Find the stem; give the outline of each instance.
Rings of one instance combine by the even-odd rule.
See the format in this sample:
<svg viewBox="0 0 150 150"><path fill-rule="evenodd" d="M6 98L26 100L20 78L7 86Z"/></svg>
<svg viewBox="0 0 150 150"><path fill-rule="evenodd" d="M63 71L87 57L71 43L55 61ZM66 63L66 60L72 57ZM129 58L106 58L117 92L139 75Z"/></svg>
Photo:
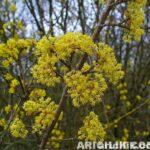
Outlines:
<svg viewBox="0 0 150 150"><path fill-rule="evenodd" d="M60 100L59 105L56 111L54 119L53 119L47 128L45 133L43 137L42 138L41 144L40 145L39 150L43 150L45 148L47 141L50 136L51 133L55 126L62 111L64 105L66 101L66 99L67 87L65 86Z"/></svg>

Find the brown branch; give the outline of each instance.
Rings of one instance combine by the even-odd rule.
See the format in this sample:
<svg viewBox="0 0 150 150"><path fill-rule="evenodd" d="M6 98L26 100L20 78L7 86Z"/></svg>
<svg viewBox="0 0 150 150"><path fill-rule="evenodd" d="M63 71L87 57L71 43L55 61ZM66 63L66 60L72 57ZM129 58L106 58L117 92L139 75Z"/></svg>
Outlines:
<svg viewBox="0 0 150 150"><path fill-rule="evenodd" d="M130 30L129 27L128 27L124 25L129 19L126 19L121 22L117 23L111 23L103 24L103 27L109 26L113 27L117 27L124 28L128 30Z"/></svg>
<svg viewBox="0 0 150 150"><path fill-rule="evenodd" d="M117 119L112 123L111 123L105 128L110 128L117 124L118 123L125 118L129 116L141 108L148 103L149 103L150 99L147 99L146 101L135 108L134 108L130 111L125 114Z"/></svg>
<svg viewBox="0 0 150 150"><path fill-rule="evenodd" d="M50 33L50 35L54 36L54 23L52 18L53 14L53 0L48 0L49 4L49 20L50 24L48 33Z"/></svg>
<svg viewBox="0 0 150 150"><path fill-rule="evenodd" d="M37 17L36 14L34 6L32 0L25 0L25 3L27 7L32 15L36 23L38 29L44 36L45 32L43 28L42 29L40 22L39 22Z"/></svg>
<svg viewBox="0 0 150 150"><path fill-rule="evenodd" d="M86 28L86 19L85 12L84 1L82 0L78 0L78 17L80 21L80 23L82 30L83 35L86 31L85 26Z"/></svg>
<svg viewBox="0 0 150 150"><path fill-rule="evenodd" d="M65 103L67 96L66 98L67 92L67 88L65 85L60 101L58 107L56 111L55 116L47 128L45 133L43 137L42 138L41 144L40 145L39 150L43 150L45 147L48 139L50 135L56 124L61 113L63 107Z"/></svg>
<svg viewBox="0 0 150 150"><path fill-rule="evenodd" d="M78 63L76 67L76 70L80 70L83 66L85 61L86 61L88 56L86 52L83 57L82 56Z"/></svg>
<svg viewBox="0 0 150 150"><path fill-rule="evenodd" d="M40 20L40 23L43 30L44 32L44 25L43 21L44 17L44 12L39 0L36 0L37 8Z"/></svg>
<svg viewBox="0 0 150 150"><path fill-rule="evenodd" d="M64 65L70 70L71 70L71 65L67 63L63 60L60 60L60 62Z"/></svg>
<svg viewBox="0 0 150 150"><path fill-rule="evenodd" d="M119 0L114 2L114 3L111 4L113 6L116 6L123 3L127 3L129 0ZM131 1L131 0L130 1Z"/></svg>
<svg viewBox="0 0 150 150"><path fill-rule="evenodd" d="M105 25L105 21L106 21L108 16L110 12L113 7L114 6L110 4L114 3L114 0L109 0L111 1L107 1L109 2L107 3L105 8L101 16L97 27L94 32L93 37L92 37L94 42L97 42L99 39L99 34L103 28L104 23Z"/></svg>

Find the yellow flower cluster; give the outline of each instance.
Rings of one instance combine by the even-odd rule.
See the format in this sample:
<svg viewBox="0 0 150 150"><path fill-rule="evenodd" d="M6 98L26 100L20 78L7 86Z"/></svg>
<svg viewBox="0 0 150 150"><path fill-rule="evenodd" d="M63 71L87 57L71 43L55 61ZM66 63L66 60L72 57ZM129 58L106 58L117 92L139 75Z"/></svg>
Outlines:
<svg viewBox="0 0 150 150"><path fill-rule="evenodd" d="M97 74L97 73L90 75L89 73L87 76L82 74L82 72L80 71L74 71L67 73L65 77L65 81L67 85L69 88L68 93L70 93L72 100L73 98L73 103L75 107L79 107L80 105L89 104L94 105L98 102L101 101L101 97L103 96L105 89L106 91L107 85L105 81L105 80L101 74Z"/></svg>
<svg viewBox="0 0 150 150"><path fill-rule="evenodd" d="M88 63L84 63L84 64L81 70L83 73L89 71L91 67Z"/></svg>
<svg viewBox="0 0 150 150"><path fill-rule="evenodd" d="M36 89L32 90L29 96L29 99L33 101L37 101L41 98L43 98L47 95L46 94L45 90L38 88L34 88Z"/></svg>
<svg viewBox="0 0 150 150"><path fill-rule="evenodd" d="M25 126L21 119L17 118L15 118L12 122L10 126L10 131L12 135L13 136L17 138L20 138L18 137L22 138L26 138L26 137L28 133L28 131Z"/></svg>
<svg viewBox="0 0 150 150"><path fill-rule="evenodd" d="M58 60L56 56L54 55L55 56L50 56L47 54L46 56L45 54L43 55L40 57L39 57L37 65L35 65L32 69L32 73L34 78L36 78L38 83L40 83L44 84L48 86L55 86L55 84L60 82L60 78L58 77L57 76L55 70L56 72L56 68L55 64L56 64Z"/></svg>
<svg viewBox="0 0 150 150"><path fill-rule="evenodd" d="M126 16L128 20L129 31L127 33L125 37L124 36L125 41L130 42L132 38L136 40L137 41L139 41L141 37L142 34L144 34L144 29L143 31L142 26L144 22L144 12L143 8L145 7L147 0L132 0L134 1L129 1L127 10L126 15Z"/></svg>
<svg viewBox="0 0 150 150"><path fill-rule="evenodd" d="M90 112L89 116L85 117L85 119L83 121L83 127L80 128L78 132L78 139L82 140L91 141L98 141L102 140L100 141L104 140L106 133L100 121L99 120L97 115L92 111L93 112Z"/></svg>
<svg viewBox="0 0 150 150"><path fill-rule="evenodd" d="M58 83L65 81L69 89L68 91L71 95L73 102L74 106L78 107L88 103L94 105L100 101L107 87L105 80L105 77L109 79L111 83L115 84L122 78L124 74L121 68L121 64L118 64L113 51L109 46L102 43L97 44L99 45L94 44L92 40L89 36L78 33L68 33L64 35L57 38L49 37L43 37L37 44L35 53L38 58L37 63L32 69L32 73L34 78L36 79L38 83L41 83L48 86L54 86ZM86 54L94 59L91 65L86 61L81 69L75 71L74 65L75 67L81 54ZM70 58L72 58L72 54L74 54L73 57L72 62L70 62ZM66 64L69 62L69 68ZM98 58L96 62L94 58ZM70 67L72 69L70 72Z"/></svg>
<svg viewBox="0 0 150 150"><path fill-rule="evenodd" d="M34 43L33 40L25 39L9 39L6 44L0 44L0 58L2 58L2 63L3 67L7 68L13 63L18 60L18 58L19 56L27 53L29 49L33 44Z"/></svg>
<svg viewBox="0 0 150 150"><path fill-rule="evenodd" d="M23 107L24 111L25 109L26 115L31 116L31 115L35 117L34 123L32 127L33 130L32 131L33 133L37 132L37 133L41 134L43 130L47 127L54 117L55 113L56 110L58 106L50 99L52 98L45 98L46 94L46 92L44 90L40 89L36 89L32 91L29 97L29 100L24 103ZM62 117L62 114L61 117L59 119L63 118Z"/></svg>
<svg viewBox="0 0 150 150"><path fill-rule="evenodd" d="M29 98L29 100L24 103L23 108L25 111L27 116L31 116L34 117L34 122L32 125L32 133L37 133L40 135L42 134L43 130L47 129L46 128L54 118L55 112L58 106L50 99L52 98L46 98L46 94L45 90L41 89L35 89L30 93ZM49 142L47 143L47 147L58 148L60 145L60 141L55 141L58 140L62 140L64 136L64 133L60 130L58 128L58 122L55 126L54 130L52 132L51 138ZM59 122L62 118L62 113L59 118Z"/></svg>
<svg viewBox="0 0 150 150"><path fill-rule="evenodd" d="M3 34L8 32L8 28L9 29L12 29L10 30L9 31L11 33L14 31L12 30L15 25L15 27L16 29L13 34L14 34L14 37L18 38L19 37L17 33L19 32L17 31L22 31L24 28L23 22L20 20L16 20L15 22L13 21L5 22L3 25L3 30L0 30L0 34L1 32Z"/></svg>
<svg viewBox="0 0 150 150"><path fill-rule="evenodd" d="M44 100L44 99L39 100L39 107L38 109L39 115L35 117L35 119L33 127L33 133L38 132L40 135L42 132L49 124L54 118L55 112L57 108L57 106L53 101L52 102L50 98L48 98Z"/></svg>
<svg viewBox="0 0 150 150"><path fill-rule="evenodd" d="M31 115L38 112L39 107L39 103L29 100L26 102L25 102L23 107L26 112L26 115L30 116Z"/></svg>
<svg viewBox="0 0 150 150"><path fill-rule="evenodd" d="M145 137L149 136L149 131L142 131L136 130L135 133L137 137Z"/></svg>
<svg viewBox="0 0 150 150"><path fill-rule="evenodd" d="M136 99L137 101L141 101L142 99L143 98L139 95L136 95Z"/></svg>
<svg viewBox="0 0 150 150"><path fill-rule="evenodd" d="M119 89L120 100L122 101L126 101L127 99L127 92L128 94L127 88L127 84L125 83L120 83L117 87L118 91Z"/></svg>
<svg viewBox="0 0 150 150"><path fill-rule="evenodd" d="M117 84L120 79L124 76L124 72L120 69L123 69L121 68L121 64L117 63L113 49L111 48L107 45L103 43L99 43L98 46L97 56L98 58L98 63L94 62L95 64L95 68L93 69L97 72L98 72L102 73L105 77L109 79L109 81L113 84Z"/></svg>
<svg viewBox="0 0 150 150"><path fill-rule="evenodd" d="M3 117L1 120L0 118L0 127L1 127L5 128L6 124L6 121Z"/></svg>
<svg viewBox="0 0 150 150"><path fill-rule="evenodd" d="M124 134L122 138L121 137L121 141L128 141L129 137L129 130L125 128L124 130L123 128L123 134Z"/></svg>
<svg viewBox="0 0 150 150"><path fill-rule="evenodd" d="M46 96L46 94L45 90L36 88L37 89L32 90L29 96L29 100L24 103L23 107L26 112L26 116L27 114L28 116L36 114L38 111L39 113L39 109L41 106L42 108L41 103L43 104L45 96Z"/></svg>
<svg viewBox="0 0 150 150"><path fill-rule="evenodd" d="M51 149L59 149L60 147L61 141L62 141L64 136L64 132L60 130L56 129L55 128L52 132L52 137L48 140L47 145L48 148Z"/></svg>
<svg viewBox="0 0 150 150"><path fill-rule="evenodd" d="M91 38L87 35L84 35L80 33L67 33L67 34L62 36L56 40L55 45L55 47L56 53L59 59L65 59L69 57L71 53L75 52L78 53L82 52L91 55L93 54L93 50L95 50L95 46L96 46L93 42Z"/></svg>
<svg viewBox="0 0 150 150"><path fill-rule="evenodd" d="M73 52L75 52L79 54L88 53L86 54L92 55L94 50L95 50L96 46L93 42L91 38L89 36L81 34L82 33L68 33L65 35L61 36L58 38L48 37L50 38L44 37L37 43L37 47L36 52L35 52L38 57L38 62L32 69L32 73L34 78L37 79L37 82L44 84L48 86L54 86L55 84L60 82L60 78L57 76L57 72L56 65L60 60L65 60L69 58Z"/></svg>
<svg viewBox="0 0 150 150"><path fill-rule="evenodd" d="M16 79L12 79L14 80L11 80L9 92L10 93L12 94L15 93L15 90L18 85L19 85L19 81Z"/></svg>
<svg viewBox="0 0 150 150"><path fill-rule="evenodd" d="M15 4L11 4L9 7L9 9L11 12L15 12L17 9Z"/></svg>
<svg viewBox="0 0 150 150"><path fill-rule="evenodd" d="M5 109L4 109L7 115L11 110L11 105L9 105L5 106Z"/></svg>
<svg viewBox="0 0 150 150"><path fill-rule="evenodd" d="M53 54L54 50L54 44L56 40L56 38L52 37L48 37L44 36L41 40L37 42L35 54L38 56L46 55L50 55L51 56Z"/></svg>
<svg viewBox="0 0 150 150"><path fill-rule="evenodd" d="M18 107L18 104L14 104L14 106L12 106L9 104L5 106L4 109L6 114L10 113L11 111L11 110L15 112L16 112L16 117L20 112L20 114L24 112L20 111L20 107Z"/></svg>
<svg viewBox="0 0 150 150"><path fill-rule="evenodd" d="M121 101L125 104L127 108L130 108L131 104L130 100L128 98L128 93L127 86L126 82L122 82L124 83L120 83L117 87L117 88L119 92L119 96Z"/></svg>
<svg viewBox="0 0 150 150"><path fill-rule="evenodd" d="M13 77L10 73L6 73L4 76L4 78L8 81L12 80L13 78Z"/></svg>
<svg viewBox="0 0 150 150"><path fill-rule="evenodd" d="M19 81L17 79L13 78L13 76L11 74L7 73L4 75L4 77L8 82L9 80L10 85L9 83L10 88L9 89L9 93L11 94L15 93L15 90L18 85L19 85Z"/></svg>
<svg viewBox="0 0 150 150"><path fill-rule="evenodd" d="M32 68L32 73L34 78L37 79L37 82L44 84L48 86L54 86L55 84L60 82L59 76L58 78L56 75L56 67L55 65L58 61L58 59L54 53L53 54L54 48L54 44L55 38L51 37L50 38L44 37L37 43L37 48L35 52L35 53L38 57L38 61L36 65Z"/></svg>

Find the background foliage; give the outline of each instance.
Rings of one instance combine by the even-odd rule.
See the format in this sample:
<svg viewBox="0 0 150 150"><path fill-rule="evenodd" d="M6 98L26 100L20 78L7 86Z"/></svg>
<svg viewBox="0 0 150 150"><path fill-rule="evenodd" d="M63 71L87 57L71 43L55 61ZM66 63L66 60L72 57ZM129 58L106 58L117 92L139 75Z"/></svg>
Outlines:
<svg viewBox="0 0 150 150"><path fill-rule="evenodd" d="M0 3L0 57L3 49L2 44L10 40L7 47L4 51L10 54L0 58L0 143L0 149L4 150L9 149L13 150L22 149L37 149L41 142L41 137L35 134L23 139L21 138L14 138L9 131L9 127L17 111L20 117L23 112L19 110L25 101L30 100L35 100L38 96L45 97L43 91L37 91L37 93L30 94L34 88L43 88L51 98L58 104L63 90L63 86L58 84L54 88L46 86L47 82L43 85L37 83L33 78L30 69L38 62L38 57L34 55L36 41L40 40L42 37L57 36L65 34L69 32L79 32L91 36L95 35L95 43L99 42L107 44L114 50L117 61L122 64L125 75L117 85L109 84L107 90L102 98L102 102L93 106L88 105L77 108L73 106L72 102L68 100L63 108L63 114L64 116L59 125L62 132L56 131L52 134L56 135L49 141L50 147L55 145L55 149L76 149L77 137L78 130L82 126L84 118L88 115L90 111L94 111L98 116L104 127L106 132L106 140L141 141L147 141L150 137L150 108L149 104L150 88L150 23L150 2L148 1L137 0L128 2L128 0L123 1L119 0L114 1L108 0L104 1L94 0L35 0L2 0ZM12 53L12 43L20 39L27 39L31 40L23 40L18 42L19 44L15 45ZM15 47L22 48L22 51L16 57ZM19 57L17 63L12 63L12 59ZM96 35L94 34L97 28L99 25L100 32ZM23 122L30 122L28 116ZM44 107L45 104L41 100L40 105ZM142 10L143 4L146 7ZM29 131L32 126L28 126ZM102 15L106 12L107 16ZM53 110L48 109L49 113ZM27 48L29 51L23 50ZM32 106L31 110L35 109ZM21 122L18 123L22 126Z"/></svg>

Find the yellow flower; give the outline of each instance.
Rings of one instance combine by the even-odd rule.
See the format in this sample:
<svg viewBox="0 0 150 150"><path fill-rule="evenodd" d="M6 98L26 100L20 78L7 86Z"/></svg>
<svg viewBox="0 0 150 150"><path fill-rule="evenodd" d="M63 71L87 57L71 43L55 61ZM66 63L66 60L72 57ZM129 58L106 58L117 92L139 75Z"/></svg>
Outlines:
<svg viewBox="0 0 150 150"><path fill-rule="evenodd" d="M103 78L102 74L98 74L96 73L91 76L92 75L86 75L88 76L83 75L81 71L73 71L68 73L67 73L65 77L65 81L69 89L68 92L73 100L73 105L76 107L78 107L82 105L89 104L94 105L99 102L100 102L105 90L107 89L107 85L104 78Z"/></svg>
<svg viewBox="0 0 150 150"><path fill-rule="evenodd" d="M116 85L119 81L124 75L124 72L122 70L121 64L118 64L113 51L109 46L103 43L99 43L98 46L98 52L97 50L98 58L98 62L95 67L94 69L96 72L100 72L100 73L104 74L105 77L108 78L111 83Z"/></svg>
<svg viewBox="0 0 150 150"><path fill-rule="evenodd" d="M142 99L140 95L137 95L136 98L139 102L141 99Z"/></svg>
<svg viewBox="0 0 150 150"><path fill-rule="evenodd" d="M106 133L104 130L104 129L101 123L98 118L98 117L94 112L90 112L89 116L86 117L83 121L83 127L80 128L78 132L78 139L82 140L91 141L101 141L99 140L103 141L105 137Z"/></svg>
<svg viewBox="0 0 150 150"><path fill-rule="evenodd" d="M18 118L15 118L12 122L10 126L10 131L12 135L13 136L17 138L19 137L22 138L26 138L26 137L28 133L28 131L25 127L24 123L22 122L23 121Z"/></svg>
<svg viewBox="0 0 150 150"><path fill-rule="evenodd" d="M91 66L89 64L85 63L82 69L83 72L85 72L89 70L90 70Z"/></svg>
<svg viewBox="0 0 150 150"><path fill-rule="evenodd" d="M33 101L28 100L28 101L25 102L23 108L26 112L27 115L31 115L36 112L38 111L39 105L39 104Z"/></svg>
<svg viewBox="0 0 150 150"><path fill-rule="evenodd" d="M15 12L17 9L15 5L13 4L11 4L9 8L10 11Z"/></svg>
<svg viewBox="0 0 150 150"><path fill-rule="evenodd" d="M0 118L0 126L4 128L6 125L6 120L2 118L1 120Z"/></svg>
<svg viewBox="0 0 150 150"><path fill-rule="evenodd" d="M59 58L60 59L64 59L68 58L71 54L72 53L74 52L79 53L89 53L87 54L92 55L94 50L95 50L95 45L92 40L88 35L84 35L80 33L70 33L72 32L68 33L67 34L62 36L56 40L55 45L55 49L57 54Z"/></svg>
<svg viewBox="0 0 150 150"><path fill-rule="evenodd" d="M42 132L49 124L53 119L55 114L56 108L57 110L58 105L53 102L50 97L46 98L46 92L44 90L40 89L34 89L29 96L29 100L28 100L24 103L23 108L28 116L34 116L34 123L32 125L32 132L35 133L42 134ZM58 120L62 120L62 112L61 114Z"/></svg>
<svg viewBox="0 0 150 150"><path fill-rule="evenodd" d="M137 41L139 41L141 37L142 34L144 34L144 30L142 29L142 25L144 22L144 9L143 9L146 5L147 0L136 0L132 1L129 1L126 13L125 14L128 19L128 24L129 30L124 30L126 31L126 35L124 36L124 40L127 42L131 42L132 38Z"/></svg>
<svg viewBox="0 0 150 150"><path fill-rule="evenodd" d="M123 129L123 132L124 134L122 138L122 141L127 141L129 137L129 133L128 129L124 128L126 129Z"/></svg>
<svg viewBox="0 0 150 150"><path fill-rule="evenodd" d="M5 108L5 112L8 114L11 110L11 105L7 105Z"/></svg>
<svg viewBox="0 0 150 150"><path fill-rule="evenodd" d="M47 95L46 94L45 90L37 88L33 89L35 90L32 90L29 96L29 99L33 101L37 101L41 98L43 98Z"/></svg>
<svg viewBox="0 0 150 150"><path fill-rule="evenodd" d="M55 74L56 69L55 65L57 61L57 58L54 56L50 57L49 55L45 55L41 56L38 60L38 64L33 67L32 69L32 73L34 78L37 79L37 82L44 84L48 86L55 86L55 84L60 82L60 78L58 76L57 78L56 72Z"/></svg>
<svg viewBox="0 0 150 150"><path fill-rule="evenodd" d="M6 68L7 68L12 64L17 61L19 56L21 56L21 54L26 54L28 51L30 47L32 47L33 44L34 46L34 40L30 39L21 39L11 38L13 39L9 39L6 44L0 44L0 56L2 59L2 65Z"/></svg>
<svg viewBox="0 0 150 150"><path fill-rule="evenodd" d="M50 147L54 149L59 149L60 148L61 140L63 140L64 134L64 132L58 129L54 129L52 132L51 138L48 139L47 146L47 147L51 148Z"/></svg>
<svg viewBox="0 0 150 150"><path fill-rule="evenodd" d="M4 75L5 79L8 80L8 81L13 79L13 76L10 74L8 73Z"/></svg>
<svg viewBox="0 0 150 150"><path fill-rule="evenodd" d="M19 81L16 79L12 79L14 80L11 80L9 92L11 94L15 93L15 90L18 85L19 85Z"/></svg>
<svg viewBox="0 0 150 150"><path fill-rule="evenodd" d="M52 120L54 118L55 112L58 106L52 101L51 102L51 98L46 98L48 99L40 99L39 102L36 103L40 104L36 106L38 106L37 112L39 112L39 115L35 116L35 120L32 128L34 130L31 132L35 133L36 132L40 134L40 132L46 128ZM28 111L30 109L26 109L28 113Z"/></svg>

